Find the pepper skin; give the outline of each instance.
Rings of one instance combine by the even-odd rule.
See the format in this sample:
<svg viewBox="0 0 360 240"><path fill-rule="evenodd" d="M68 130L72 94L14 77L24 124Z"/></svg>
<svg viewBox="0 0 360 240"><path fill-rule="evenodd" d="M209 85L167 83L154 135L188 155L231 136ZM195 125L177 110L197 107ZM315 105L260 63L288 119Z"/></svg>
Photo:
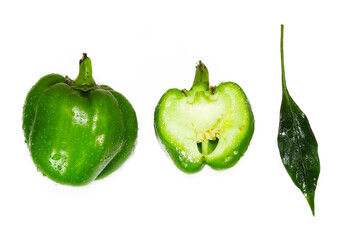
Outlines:
<svg viewBox="0 0 360 240"><path fill-rule="evenodd" d="M216 87L209 87L209 78L208 71L205 65L200 61L196 69L195 77L192 88L188 90L169 89L161 98L155 110L154 124L156 135L178 168L187 173L194 173L200 171L203 167L206 164L215 169L225 169L234 166L247 149L254 131L254 119L250 104L245 94L238 84L231 82L224 82Z"/></svg>
<svg viewBox="0 0 360 240"><path fill-rule="evenodd" d="M57 74L50 74L43 77L34 85L27 95L23 110L23 128L26 142L28 146L33 160L38 170L51 179L58 183L69 185L85 185L96 179L104 178L113 172L129 157L133 150L137 136L138 125L135 112L131 105L124 96L105 85L96 85L92 75L91 59L84 53L79 65L79 74L75 81Z"/></svg>

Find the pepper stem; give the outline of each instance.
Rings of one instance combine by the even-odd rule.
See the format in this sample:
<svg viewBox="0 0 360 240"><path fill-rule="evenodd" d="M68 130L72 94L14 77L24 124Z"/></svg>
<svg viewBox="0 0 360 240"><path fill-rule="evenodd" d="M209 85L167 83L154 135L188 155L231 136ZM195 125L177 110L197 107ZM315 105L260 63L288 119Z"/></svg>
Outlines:
<svg viewBox="0 0 360 240"><path fill-rule="evenodd" d="M192 88L196 86L203 86L207 91L209 88L209 74L207 69L205 65L200 61L199 61L197 66L196 69L195 77L194 79Z"/></svg>
<svg viewBox="0 0 360 240"><path fill-rule="evenodd" d="M92 76L92 69L91 62L90 58L88 58L86 53L83 53L83 56L79 63L79 73L76 79L75 80L75 86L83 89L86 90L96 85L94 80Z"/></svg>

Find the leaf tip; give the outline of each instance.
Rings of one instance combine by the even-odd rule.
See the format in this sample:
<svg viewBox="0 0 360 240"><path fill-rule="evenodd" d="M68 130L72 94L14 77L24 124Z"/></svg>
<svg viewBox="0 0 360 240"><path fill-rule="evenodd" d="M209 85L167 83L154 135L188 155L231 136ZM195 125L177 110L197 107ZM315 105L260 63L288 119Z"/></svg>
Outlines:
<svg viewBox="0 0 360 240"><path fill-rule="evenodd" d="M307 200L312 212L312 215L315 216L315 212L314 199L315 195L314 193L310 193L305 195Z"/></svg>

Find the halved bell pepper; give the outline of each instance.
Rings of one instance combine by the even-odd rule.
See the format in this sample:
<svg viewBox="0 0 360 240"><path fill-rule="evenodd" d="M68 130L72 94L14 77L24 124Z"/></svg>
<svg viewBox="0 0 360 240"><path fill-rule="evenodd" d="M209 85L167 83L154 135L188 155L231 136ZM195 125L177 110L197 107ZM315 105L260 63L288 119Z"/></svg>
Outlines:
<svg viewBox="0 0 360 240"><path fill-rule="evenodd" d="M209 75L206 66L200 61L196 69L195 77L192 88L188 90L169 89L161 98L155 110L154 123L156 135L178 168L187 173L194 173L200 171L203 167L206 164L215 169L225 169L234 166L247 149L254 131L254 119L250 104L244 92L239 85L233 82L223 82L219 86L209 87Z"/></svg>
<svg viewBox="0 0 360 240"><path fill-rule="evenodd" d="M93 180L102 178L114 172L130 155L134 147L137 136L137 119L134 109L125 97L121 94L104 85L96 85L92 75L91 61L85 53L80 61L79 74L75 80L56 74L50 74L43 77L32 87L26 98L23 110L23 128L26 142L30 150L31 155L38 170L51 179L61 184L74 185L83 185L89 183Z"/></svg>

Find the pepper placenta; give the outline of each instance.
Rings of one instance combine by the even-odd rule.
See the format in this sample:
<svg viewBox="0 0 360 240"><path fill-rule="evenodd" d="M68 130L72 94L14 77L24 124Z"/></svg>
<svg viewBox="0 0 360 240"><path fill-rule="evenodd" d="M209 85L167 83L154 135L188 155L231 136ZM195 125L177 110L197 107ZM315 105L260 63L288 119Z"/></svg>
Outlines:
<svg viewBox="0 0 360 240"><path fill-rule="evenodd" d="M320 171L320 163L318 153L318 144L306 116L291 97L286 86L284 61L283 42L283 36L284 26L281 24L281 41L280 45L281 57L282 83L282 101L280 111L280 119L278 137L278 146L283 164L295 185L299 188L306 198L314 216L315 213L314 204L315 191Z"/></svg>
<svg viewBox="0 0 360 240"><path fill-rule="evenodd" d="M161 98L155 110L154 124L156 134L177 167L181 170L188 173L193 173L201 170L205 164L215 169L225 169L234 166L247 149L254 131L254 119L250 104L244 92L238 84L231 82L224 82L215 87L209 86L209 75L206 66L200 61L196 68L195 78L192 87L189 91L185 90L169 89Z"/></svg>
<svg viewBox="0 0 360 240"><path fill-rule="evenodd" d="M80 61L78 77L74 80L57 74L50 74L43 77L34 85L27 95L23 110L23 128L26 142L37 169L45 175L56 182L69 185L86 185L95 179L99 179L107 176L113 172L129 157L133 150L137 136L137 119L134 109L124 96L105 85L96 85L92 75L91 59L84 54Z"/></svg>

